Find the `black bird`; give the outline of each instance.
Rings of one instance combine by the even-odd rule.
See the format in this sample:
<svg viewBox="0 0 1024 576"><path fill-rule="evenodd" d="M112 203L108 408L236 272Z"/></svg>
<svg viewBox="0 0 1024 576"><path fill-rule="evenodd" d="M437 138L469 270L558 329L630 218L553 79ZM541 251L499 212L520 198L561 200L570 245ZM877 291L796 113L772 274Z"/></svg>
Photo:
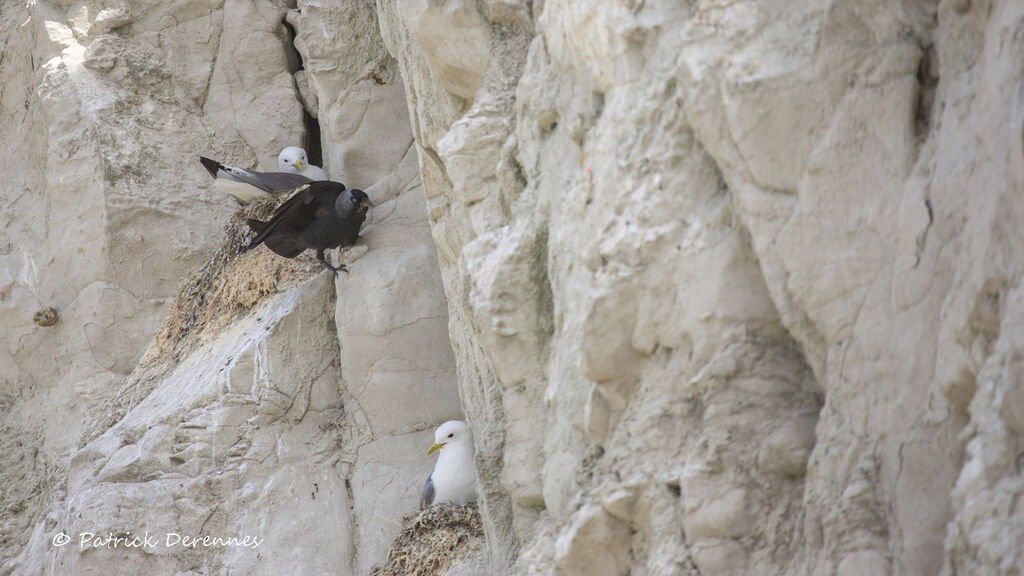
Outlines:
<svg viewBox="0 0 1024 576"><path fill-rule="evenodd" d="M302 187L276 209L269 222L247 219L247 224L257 235L246 248L250 250L262 243L278 255L292 259L307 249L316 249L317 260L336 275L338 270L348 271L344 265L335 268L326 261L324 251L331 248L350 246L355 244L367 211L373 205L363 190L354 189L346 190L343 184L331 181L317 181Z"/></svg>

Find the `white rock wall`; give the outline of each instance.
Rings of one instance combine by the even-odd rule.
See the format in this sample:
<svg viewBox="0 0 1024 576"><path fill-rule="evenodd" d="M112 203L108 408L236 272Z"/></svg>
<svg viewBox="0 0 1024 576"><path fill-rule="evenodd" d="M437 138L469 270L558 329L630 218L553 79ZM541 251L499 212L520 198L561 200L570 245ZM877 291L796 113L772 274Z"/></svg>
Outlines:
<svg viewBox="0 0 1024 576"><path fill-rule="evenodd" d="M1022 273L1019 247L1021 148L1019 31L1024 20L1013 2L540 2L380 2L385 37L405 76L432 224L453 316L452 330L464 407L482 443L478 461L492 568L528 573L875 574L1011 573L1019 563L1018 446L1013 297ZM491 49L486 68L445 48L467 22L483 20Z"/></svg>
<svg viewBox="0 0 1024 576"><path fill-rule="evenodd" d="M278 3L230 1L116 6L53 2L3 8L3 172L7 182L2 280L4 457L14 471L4 516L2 573L108 573L111 561L144 572L366 573L383 558L431 463L422 453L434 423L464 413L476 433L479 487L491 574L1014 574L1022 559L1019 457L1024 429L1024 384L1018 370L1024 205L1023 7L1011 0L904 2L777 1L407 0ZM138 370L126 380L152 383L153 391L95 439L80 432L102 418L103 393L131 373L181 275L206 258L232 205L206 191L205 174L190 167L198 144L235 163L270 165L279 146L302 139L302 107L320 123L325 166L333 177L371 192L375 218L332 292L326 275L278 297L160 377ZM55 530L125 529L149 518L185 529L262 533L269 552L256 557L241 549L185 555L54 551L48 539ZM46 304L61 310L62 324L46 330L29 324L32 312ZM294 29L299 58L289 50L284 18ZM25 150L45 160L14 169ZM172 258L150 238L172 237Z"/></svg>
<svg viewBox="0 0 1024 576"><path fill-rule="evenodd" d="M129 374L155 332L184 275L209 258L233 204L208 190L207 175L196 169L198 153L249 164L276 157L276 149L301 137L301 108L291 87L282 27L276 20L285 10L269 2L122 2L4 2L0 9L2 57L0 68L0 173L3 177L2 242L0 246L0 403L3 407L4 484L25 486L25 492L3 500L0 527L5 539L0 566L24 551L23 543L47 499L60 487L67 459L92 419L90 412ZM61 322L47 329L33 325L33 313L46 305L57 309ZM252 124L235 110L243 106L260 111L265 129L246 134ZM222 33L224 20L244 18L252 23L244 34ZM26 458L8 458L25 447L32 447ZM252 43L274 38L271 50Z"/></svg>
<svg viewBox="0 0 1024 576"><path fill-rule="evenodd" d="M431 459L425 456L435 426L447 420L461 418L453 358L447 332L448 316L436 255L433 249L401 78L395 61L384 48L374 2L361 1L327 5L317 2L302 2L288 15L297 30L296 42L317 101L327 166L332 176L352 187L365 188L375 205L362 236L369 249L350 266L351 272L337 282L336 320L345 388L351 399L346 403L347 425L353 428L344 475L350 479L353 501L352 522L355 527L353 573L365 574L383 558L402 525L402 517L415 509L424 480L430 471Z"/></svg>
<svg viewBox="0 0 1024 576"><path fill-rule="evenodd" d="M229 0L225 2L136 3L113 9L102 3L36 4L5 11L5 116L47 162L19 157L26 152L4 136L4 173L23 174L6 202L26 204L26 211L8 211L5 307L10 360L3 363L4 483L17 486L4 500L2 574L217 573L363 574L382 559L405 514L414 510L432 460L425 455L437 423L461 417L447 328L447 310L426 214L402 85L394 59L384 50L372 2L333 8ZM321 122L325 166L335 178L366 189L376 205L362 246L345 257L352 271L334 283L326 272L268 301L176 362L166 356L136 365L185 276L216 250L235 201L212 193L199 153L242 165L273 168L280 147L305 141L303 105ZM168 533L259 537L260 548L167 546ZM156 546L137 549L81 546L80 535L89 532L103 536L150 535ZM54 328L34 327L31 314L46 303L59 309L62 321ZM48 56L50 70L33 77L33 49ZM73 140L84 151L78 160L51 144ZM51 284L69 292L65 300L39 294ZM74 537L64 548L52 545L55 533ZM78 268L58 264L76 253ZM296 52L285 19L298 33ZM31 116L21 121L22 96Z"/></svg>
<svg viewBox="0 0 1024 576"><path fill-rule="evenodd" d="M322 276L279 297L272 305L234 325L214 343L202 347L161 378L152 392L133 404L123 419L73 454L68 471L65 501L37 527L22 559L24 573L42 573L45 569L61 574L142 573L167 574L235 570L248 573L351 571L352 524L347 522L351 501L345 478L335 466L342 454L344 398L338 386L340 376L335 329L328 312L333 296L328 275ZM257 547L213 547L193 555L170 534L251 537L263 540ZM91 539L82 550L82 533L122 535L153 535L155 546L141 549L91 549ZM54 531L73 536L73 541L60 549L51 545ZM135 388L146 387L146 373L136 374ZM307 555L307 547L314 547L323 553Z"/></svg>

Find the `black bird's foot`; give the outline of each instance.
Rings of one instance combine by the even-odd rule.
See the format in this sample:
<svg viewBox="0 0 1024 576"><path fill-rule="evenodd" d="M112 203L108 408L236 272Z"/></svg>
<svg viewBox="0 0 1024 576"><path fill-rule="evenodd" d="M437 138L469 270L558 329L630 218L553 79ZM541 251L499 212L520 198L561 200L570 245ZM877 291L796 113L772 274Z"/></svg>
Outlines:
<svg viewBox="0 0 1024 576"><path fill-rule="evenodd" d="M346 265L342 264L337 267L333 267L327 264L327 269L331 270L332 273L336 278L339 271L345 272L347 275L349 272Z"/></svg>
<svg viewBox="0 0 1024 576"><path fill-rule="evenodd" d="M323 251L319 251L317 255L317 260L326 268L331 271L336 278L338 271L344 271L347 275L348 271L346 265L341 264L337 267L332 266L326 259L324 255Z"/></svg>

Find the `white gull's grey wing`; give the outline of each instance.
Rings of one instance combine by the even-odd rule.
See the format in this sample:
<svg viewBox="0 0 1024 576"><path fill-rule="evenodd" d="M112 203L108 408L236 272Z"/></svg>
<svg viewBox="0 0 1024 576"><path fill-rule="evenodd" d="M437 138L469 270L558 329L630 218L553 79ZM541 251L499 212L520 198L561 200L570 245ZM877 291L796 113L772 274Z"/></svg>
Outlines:
<svg viewBox="0 0 1024 576"><path fill-rule="evenodd" d="M201 163L215 179L214 188L235 198L242 204L246 204L255 200L271 197L272 193L291 190L311 182L311 178L295 173L273 172L260 172L229 166L208 158L200 157Z"/></svg>
<svg viewBox="0 0 1024 576"><path fill-rule="evenodd" d="M314 181L309 178L297 173L273 172L260 172L225 166L223 172L233 179L249 184L268 192L276 192L292 190Z"/></svg>
<svg viewBox="0 0 1024 576"><path fill-rule="evenodd" d="M431 474L427 479L424 486L419 503L419 507L422 508L433 504L435 493Z"/></svg>

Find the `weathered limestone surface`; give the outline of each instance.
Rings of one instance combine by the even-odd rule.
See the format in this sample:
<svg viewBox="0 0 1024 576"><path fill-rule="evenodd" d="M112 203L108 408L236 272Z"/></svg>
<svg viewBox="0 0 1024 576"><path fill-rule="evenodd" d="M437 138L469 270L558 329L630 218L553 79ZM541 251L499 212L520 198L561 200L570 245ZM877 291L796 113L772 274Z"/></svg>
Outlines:
<svg viewBox="0 0 1024 576"><path fill-rule="evenodd" d="M340 425L343 406L336 334L328 309L334 296L326 274L280 297L180 363L114 426L79 449L70 461L63 504L35 529L23 559L26 574L41 566L57 566L56 572L68 574L214 572L230 569L248 573L350 571L353 526L348 521L351 496L338 466L345 427ZM253 536L264 540L258 547L211 548L203 555L187 554L183 546L166 546L168 534L194 535ZM155 536L158 545L150 550L80 549L81 533L141 534L144 530ZM61 549L50 544L55 531L75 536L75 540ZM325 554L307 555L306 545L322 550Z"/></svg>
<svg viewBox="0 0 1024 576"><path fill-rule="evenodd" d="M275 51L259 45L268 38L287 38L278 21L284 9L271 2L221 2L4 2L0 8L2 58L0 64L0 172L3 178L0 256L0 405L2 409L3 485L19 485L19 491L5 492L0 510L0 567L24 550L24 541L53 491L59 489L67 461L92 419L91 412L131 371L152 337L184 274L208 258L234 205L208 190L207 175L194 168L199 152L245 164L276 157L276 149L301 137L301 107L292 91L284 44L277 39ZM33 313L46 305L57 309L61 320L51 328L33 326ZM238 112L242 107L260 111L266 130L249 131L253 125ZM244 18L251 22L247 30L223 33L223 21Z"/></svg>
<svg viewBox="0 0 1024 576"><path fill-rule="evenodd" d="M404 516L413 510L432 461L425 454L436 424L461 416L447 327L447 307L429 228L401 79L382 42L373 3L351 3L334 10L269 1L228 0L224 2L46 3L3 7L3 172L15 185L4 194L3 317L3 483L16 489L2 493L2 574L219 573L363 574L382 559ZM326 168L335 178L366 189L376 205L362 245L344 256L352 271L334 284L326 273L258 305L247 315L179 360L139 361L185 274L211 257L235 201L209 192L208 176L196 160L199 153L242 165L271 168L284 145L304 143L303 109L312 83L319 107ZM166 545L167 533L261 538L260 547ZM102 536L151 535L155 547L82 549L80 533ZM44 304L57 307L62 321L51 329L32 325L32 314ZM75 539L63 548L53 546L53 536L64 533ZM292 46L286 17L298 28L298 50ZM367 41L351 43L353 31Z"/></svg>
<svg viewBox="0 0 1024 576"><path fill-rule="evenodd" d="M531 574L703 573L882 574L1011 573L1019 563L1021 477L1014 455L1020 441L1014 300L1021 278L1022 141L1020 32L1024 18L1014 2L568 2L381 2L382 29L405 76L430 215L449 300L463 406L482 443L479 467L491 566ZM476 10L490 27L491 56L475 94L463 89L475 62L446 54L436 39L454 35ZM427 19L449 25L425 35L417 28Z"/></svg>
<svg viewBox="0 0 1024 576"><path fill-rule="evenodd" d="M829 576L1015 574L1024 561L1021 454L1024 444L1024 249L1024 5L1013 0L867 1L478 0L190 1L182 2L38 2L0 7L4 204L0 268L1 479L0 574L108 574L113 564L136 572L365 574L382 561L432 462L422 454L434 424L463 414L474 430L488 574L820 574ZM367 190L377 205L361 246L342 256L352 270L333 285L326 274L272 298L175 365L135 367L181 277L208 256L233 205L209 193L203 171L191 168L198 147L238 164L269 166L280 147L304 139L303 110L319 122L325 168L336 179ZM140 530L259 535L266 553L234 548L190 552L52 548L54 532ZM144 391L119 421L105 423L105 403L135 387ZM56 328L35 327L31 314L49 304L62 314ZM476 552L453 571L481 571Z"/></svg>

